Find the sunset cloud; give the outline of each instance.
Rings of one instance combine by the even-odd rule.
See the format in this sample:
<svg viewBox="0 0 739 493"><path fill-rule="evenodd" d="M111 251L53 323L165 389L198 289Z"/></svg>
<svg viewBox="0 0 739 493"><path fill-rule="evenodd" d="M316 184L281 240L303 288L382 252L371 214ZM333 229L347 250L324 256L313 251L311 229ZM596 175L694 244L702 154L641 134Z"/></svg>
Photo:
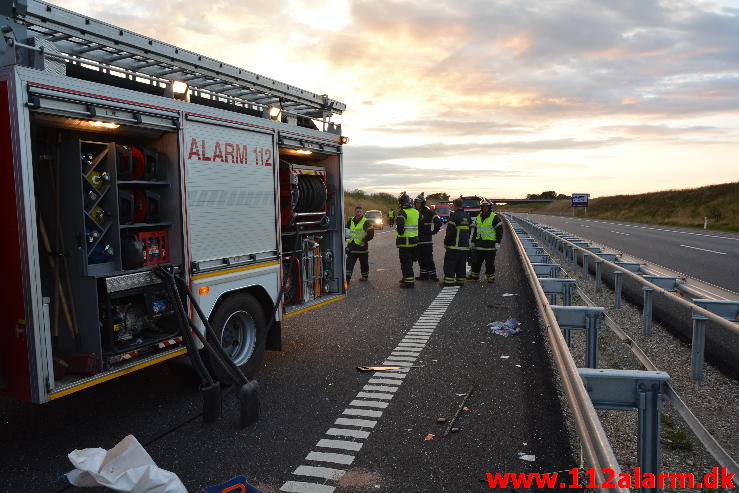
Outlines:
<svg viewBox="0 0 739 493"><path fill-rule="evenodd" d="M442 0L430 3L420 0L329 0L241 1L133 0L61 0L60 5L318 93L326 93L348 105L341 122L352 143L345 149L348 186L384 190L393 183L385 178L393 173L418 186L441 180L455 194L463 187L500 188L519 195L540 191L530 188L541 182L565 192L576 183L594 195L699 185L739 179L739 8L731 1L637 0L564 0L549 2L518 0ZM579 181L551 163L576 163ZM471 161L467 177L459 177L460 159Z"/></svg>

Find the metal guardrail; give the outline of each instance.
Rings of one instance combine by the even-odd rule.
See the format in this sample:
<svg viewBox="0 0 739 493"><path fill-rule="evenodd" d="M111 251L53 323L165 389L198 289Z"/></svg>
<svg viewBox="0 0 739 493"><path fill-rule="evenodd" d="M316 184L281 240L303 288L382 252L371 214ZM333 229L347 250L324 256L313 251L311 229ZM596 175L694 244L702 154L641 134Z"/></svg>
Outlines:
<svg viewBox="0 0 739 493"><path fill-rule="evenodd" d="M555 315L548 302L547 296L544 292L522 242L510 221L507 217L505 222L511 234L535 298L539 312L544 320L555 363L561 377L565 394L574 417L576 429L581 441L584 458L588 465L594 468L598 484L604 484L603 468L611 468L618 475L621 470L612 448L580 376L576 365L563 336ZM599 491L630 493L630 488L618 487L598 490Z"/></svg>
<svg viewBox="0 0 739 493"><path fill-rule="evenodd" d="M654 290L654 294L666 297L671 301L675 302L683 307L691 310L695 313L704 316L713 323L734 333L739 335L739 325L736 324L698 305L676 295L670 291L661 287L657 284L648 280L634 272L604 258L600 257L605 265L622 272L627 276ZM558 240L585 254L599 256L599 255L563 237L568 235L556 235L529 220L521 219L523 221L544 233L556 236Z"/></svg>
<svg viewBox="0 0 739 493"><path fill-rule="evenodd" d="M567 259L577 264L578 251L581 255L583 266L583 276L588 277L588 260L591 256L597 258L596 271L596 284L600 284L597 276L601 273L604 265L614 268L614 274L619 273L619 280L614 280L616 287L617 305L620 297L620 290L623 274L641 283L644 297L643 306L643 335L651 335L653 303L656 295L664 297L668 301L691 310L692 333L691 356L692 378L697 381L701 380L703 371L706 333L706 325L709 320L716 327L724 329L735 336L739 336L739 324L735 323L739 301L694 299L690 302L672 291L680 290L687 293L691 290L681 289L682 284L677 282L678 277L646 275L642 276L637 273L641 271L640 264L619 262L606 253L590 247L588 243L561 231L541 225L528 219L520 218L521 221L529 227L557 251L562 250Z"/></svg>
<svg viewBox="0 0 739 493"><path fill-rule="evenodd" d="M739 474L739 465L707 430L685 403L680 395L669 382L665 382L664 395L670 399L675 410L695 435L707 451L717 462L721 466L726 468L729 473ZM633 339L622 330L611 317L605 314L605 325L614 332L617 337L628 346L631 351L642 364L646 370L653 371L659 370ZM585 293L578 288L577 292L579 297L589 306L595 306ZM560 275L560 268L558 264L551 265L557 265L558 269L548 273L552 277ZM620 269L615 272L623 273L625 269ZM541 232L553 233L540 228ZM654 284L646 280L644 284ZM554 247L558 245L549 243ZM592 250L587 251L592 255ZM555 235L559 240L563 239ZM621 295L617 293L618 298Z"/></svg>

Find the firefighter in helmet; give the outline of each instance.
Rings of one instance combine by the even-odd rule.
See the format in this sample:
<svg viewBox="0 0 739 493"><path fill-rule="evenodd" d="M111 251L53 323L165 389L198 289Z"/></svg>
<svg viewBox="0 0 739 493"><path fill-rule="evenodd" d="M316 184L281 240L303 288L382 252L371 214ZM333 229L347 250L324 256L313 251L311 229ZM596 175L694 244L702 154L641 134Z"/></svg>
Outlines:
<svg viewBox="0 0 739 493"><path fill-rule="evenodd" d="M374 238L374 230L371 222L364 217L362 206L358 205L355 209L355 215L347 222L346 227L349 233L349 237L346 252L346 279L347 283L351 281L354 268L357 260L359 260L361 273L360 281L367 281L369 272L368 251L368 242Z"/></svg>
<svg viewBox="0 0 739 493"><path fill-rule="evenodd" d="M492 203L486 199L481 199L481 211L475 219L471 236L473 244L472 249L472 259L471 270L467 278L471 280L479 280L483 261L485 264L486 275L485 280L489 283L493 282L495 277L495 260L497 249L499 248L503 233L503 225L501 220L492 210Z"/></svg>
<svg viewBox="0 0 739 493"><path fill-rule="evenodd" d="M470 219L468 213L464 211L464 207L462 197L453 200L454 211L450 216L447 224L444 242L446 248L443 267L444 271L444 280L438 284L445 286L464 286L466 266L466 261L469 250Z"/></svg>
<svg viewBox="0 0 739 493"><path fill-rule="evenodd" d="M395 232L396 240L396 246L398 247L400 264L403 278L399 281L402 288L414 288L414 281L413 262L415 250L418 240L419 212L412 206L411 199L407 193L403 192L398 199L400 209L397 213L395 218L396 222L396 228Z"/></svg>
<svg viewBox="0 0 739 493"><path fill-rule="evenodd" d="M420 269L420 275L414 279L418 280L425 280L438 281L433 255L433 244L432 235L437 234L441 227L441 222L438 216L427 205L424 193L420 193L414 200L414 206L419 212L419 228L418 243L416 249L416 257L418 261Z"/></svg>

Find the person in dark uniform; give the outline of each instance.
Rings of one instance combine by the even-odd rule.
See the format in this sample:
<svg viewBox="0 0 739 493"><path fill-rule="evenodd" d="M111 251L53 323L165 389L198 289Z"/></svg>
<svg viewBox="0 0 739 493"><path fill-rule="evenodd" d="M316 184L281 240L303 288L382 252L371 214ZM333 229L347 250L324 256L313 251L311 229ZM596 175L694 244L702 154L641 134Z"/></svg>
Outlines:
<svg viewBox="0 0 739 493"><path fill-rule="evenodd" d="M412 205L410 197L404 192L399 197L399 203L400 209L396 214L395 220L396 224L396 245L399 251L399 258L403 278L399 281L401 288L414 288L414 283L413 260L418 238L418 234L419 212Z"/></svg>
<svg viewBox="0 0 739 493"><path fill-rule="evenodd" d="M388 212L388 219L389 225L390 227L394 227L395 219L395 210L391 209Z"/></svg>
<svg viewBox="0 0 739 493"><path fill-rule="evenodd" d="M478 280L480 275L483 262L485 263L486 275L485 281L489 283L493 282L495 278L495 260L497 249L499 248L503 233L503 224L499 216L492 212L492 203L486 199L481 199L481 213L477 215L472 227L472 261L471 270L466 279L474 280Z"/></svg>
<svg viewBox="0 0 739 493"><path fill-rule="evenodd" d="M441 227L441 222L438 216L427 205L424 193L422 193L414 199L414 206L419 212L419 232L418 243L416 249L416 257L419 263L420 275L415 280L425 280L438 281L433 255L433 242L432 235L437 234Z"/></svg>
<svg viewBox="0 0 739 493"><path fill-rule="evenodd" d="M346 267L346 280L348 284L351 280L354 268L357 260L359 260L361 273L360 281L367 281L369 272L368 251L368 243L374 238L374 230L371 222L364 217L362 206L356 206L354 217L347 222L346 227L349 233L349 237L347 246Z"/></svg>
<svg viewBox="0 0 739 493"><path fill-rule="evenodd" d="M469 245L470 221L469 215L464 211L463 200L459 198L453 201L454 212L450 216L447 224L444 242L446 249L443 268L444 270L444 280L438 284L445 286L464 286L467 256L470 248Z"/></svg>

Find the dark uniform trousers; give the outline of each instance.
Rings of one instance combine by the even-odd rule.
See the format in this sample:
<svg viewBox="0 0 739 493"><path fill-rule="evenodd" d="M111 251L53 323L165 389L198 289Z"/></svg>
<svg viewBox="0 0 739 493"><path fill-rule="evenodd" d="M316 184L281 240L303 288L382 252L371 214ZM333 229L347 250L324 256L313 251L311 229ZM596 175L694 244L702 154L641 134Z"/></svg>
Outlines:
<svg viewBox="0 0 739 493"><path fill-rule="evenodd" d="M462 250L447 248L445 253L443 269L444 271L444 284L447 285L463 284L466 276L466 261L469 250Z"/></svg>
<svg viewBox="0 0 739 493"><path fill-rule="evenodd" d="M362 278L366 279L368 278L369 270L368 251L360 252L355 252L349 249L346 258L346 280L351 280L356 261L359 260L361 273Z"/></svg>
<svg viewBox="0 0 739 493"><path fill-rule="evenodd" d="M420 277L425 278L429 277L434 278L436 277L436 269L433 254L433 243L419 243L416 248L417 252L416 253L420 269Z"/></svg>
<svg viewBox="0 0 739 493"><path fill-rule="evenodd" d="M415 278L413 268L414 255L416 250L416 246L411 246L409 247L398 247L399 259L404 282L408 284L414 283Z"/></svg>
<svg viewBox="0 0 739 493"><path fill-rule="evenodd" d="M481 268L484 262L487 276L495 275L495 264L496 250L481 250L473 249L472 256L471 274L474 279L478 278L481 273Z"/></svg>

